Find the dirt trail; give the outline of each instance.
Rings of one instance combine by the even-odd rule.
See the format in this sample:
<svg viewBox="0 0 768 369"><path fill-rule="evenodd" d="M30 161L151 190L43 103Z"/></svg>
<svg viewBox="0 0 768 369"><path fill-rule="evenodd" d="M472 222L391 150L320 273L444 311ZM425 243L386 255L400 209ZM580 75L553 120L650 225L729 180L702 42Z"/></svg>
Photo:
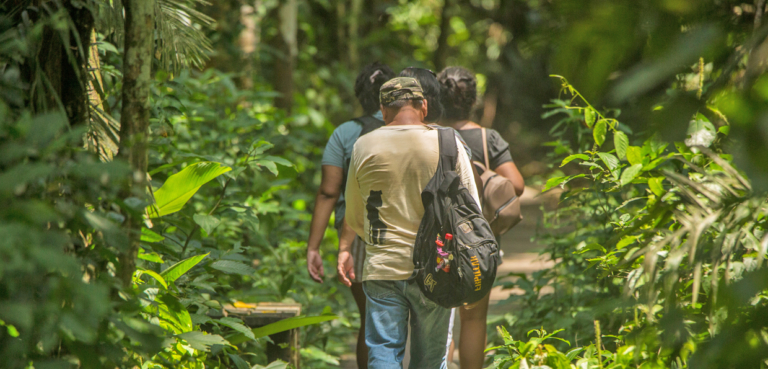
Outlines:
<svg viewBox="0 0 768 369"><path fill-rule="evenodd" d="M503 261L497 273L499 279L511 273L524 273L529 275L536 271L550 266L551 262L544 256L540 255L543 246L530 241L536 232L536 228L542 217L541 205L555 206L558 194L548 194L544 196L539 196L540 190L535 188L527 187L521 199L522 205L523 221L512 230L503 236L501 242L501 248L503 252ZM489 309L489 318L495 314L503 314L513 307L504 302L512 293L522 293L518 290L504 290L500 287L495 287L491 292L491 305ZM357 369L353 350L350 345L350 352L342 357L340 368L345 369ZM458 369L458 358L460 354L457 349L454 353L454 362L448 369ZM457 319L454 330L454 337L458 338L461 322ZM406 357L404 361L404 368L408 367L409 352L406 348Z"/></svg>

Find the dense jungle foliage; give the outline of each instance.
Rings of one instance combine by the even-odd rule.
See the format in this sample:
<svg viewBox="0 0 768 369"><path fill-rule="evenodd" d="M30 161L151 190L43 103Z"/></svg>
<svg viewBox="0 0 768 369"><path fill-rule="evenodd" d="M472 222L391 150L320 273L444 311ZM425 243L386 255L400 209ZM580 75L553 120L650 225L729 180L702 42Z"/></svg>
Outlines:
<svg viewBox="0 0 768 369"><path fill-rule="evenodd" d="M352 89L358 67L378 59L394 67L420 66L437 70L459 64L477 72L481 97L475 120L503 133L526 180L544 191L561 191L558 209L545 210L537 239L555 263L553 268L499 280L499 285L524 291L505 302L509 310L489 321L489 366L499 368L762 368L768 358L768 292L766 213L768 118L768 30L765 1L699 0L337 0L7 0L0 3L0 357L6 368L108 367L173 368L286 368L286 363L267 361L268 334L301 326L301 357L304 368L338 367L360 320L351 295L332 275L319 285L306 274L305 250L312 204L320 180L319 161L333 127L361 113ZM221 316L222 305L269 301L301 303L302 316L265 329L250 329L238 318ZM335 269L336 232L328 229L322 248L327 271ZM137 27L132 15L149 10L149 27ZM146 121L128 119L144 108ZM148 37L147 49L136 48L141 37Z"/></svg>

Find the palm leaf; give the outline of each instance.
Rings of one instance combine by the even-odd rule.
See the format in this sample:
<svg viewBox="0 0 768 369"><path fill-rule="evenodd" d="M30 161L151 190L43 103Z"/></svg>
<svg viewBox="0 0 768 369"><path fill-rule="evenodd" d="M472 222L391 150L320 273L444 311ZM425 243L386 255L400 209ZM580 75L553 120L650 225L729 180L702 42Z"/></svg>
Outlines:
<svg viewBox="0 0 768 369"><path fill-rule="evenodd" d="M155 0L155 7L156 11L155 24L156 34L154 55L159 59L163 69L177 71L183 68L194 66L199 68L203 67L208 53L212 51L212 46L210 41L204 33L204 28L213 26L214 20L200 11L196 10L194 6L210 4L205 0ZM123 25L124 21L122 0L102 1L98 9L97 28L102 34L112 34L117 44L123 44Z"/></svg>

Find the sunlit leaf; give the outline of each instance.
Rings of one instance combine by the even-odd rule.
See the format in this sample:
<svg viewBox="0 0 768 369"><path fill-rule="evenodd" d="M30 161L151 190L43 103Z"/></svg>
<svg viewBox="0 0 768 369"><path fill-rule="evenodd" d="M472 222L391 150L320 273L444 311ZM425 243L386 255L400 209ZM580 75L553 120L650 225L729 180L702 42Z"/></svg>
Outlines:
<svg viewBox="0 0 768 369"><path fill-rule="evenodd" d="M173 213L181 210L184 205L198 190L201 186L222 174L231 170L231 168L214 162L199 162L188 166L181 171L169 177L159 190L154 191L155 203L149 210L150 217L158 217Z"/></svg>
<svg viewBox="0 0 768 369"><path fill-rule="evenodd" d="M598 155L600 158L612 172L614 170L619 167L619 161L617 157L609 153L600 152Z"/></svg>
<svg viewBox="0 0 768 369"><path fill-rule="evenodd" d="M623 132L616 130L614 133L614 144L616 151L616 153L619 159L626 159L626 155L627 149L629 143L627 135Z"/></svg>
<svg viewBox="0 0 768 369"><path fill-rule="evenodd" d="M142 248L139 249L138 258L140 259L161 264L165 263L164 262L162 258L162 256L155 252L148 253Z"/></svg>
<svg viewBox="0 0 768 369"><path fill-rule="evenodd" d="M137 272L141 275L147 275L153 278L165 288L166 288L167 290L168 286L165 280L162 276L151 270L143 269Z"/></svg>
<svg viewBox="0 0 768 369"><path fill-rule="evenodd" d="M314 360L321 361L327 364L339 366L339 358L331 355L313 346L311 346L307 348L301 348L300 353L302 357L308 360Z"/></svg>
<svg viewBox="0 0 768 369"><path fill-rule="evenodd" d="M596 124L593 130L593 137L597 145L600 146L605 142L607 131L607 121L601 118Z"/></svg>
<svg viewBox="0 0 768 369"><path fill-rule="evenodd" d="M642 164L635 164L623 170L620 180L620 185L623 186L631 182L638 176L642 169Z"/></svg>
<svg viewBox="0 0 768 369"><path fill-rule="evenodd" d="M626 151L626 157L630 164L634 165L643 163L643 159L642 150L640 147L634 146L629 146Z"/></svg>
<svg viewBox="0 0 768 369"><path fill-rule="evenodd" d="M155 242L160 242L164 240L166 238L161 235L160 235L145 227L143 227L141 232L141 241L150 243Z"/></svg>
<svg viewBox="0 0 768 369"><path fill-rule="evenodd" d="M662 196L665 192L665 191L662 184L664 177L657 177L655 178L649 178L648 183L649 187L653 193L657 196Z"/></svg>
<svg viewBox="0 0 768 369"><path fill-rule="evenodd" d="M211 346L216 344L221 345L227 345L229 344L227 340L220 336L215 334L207 334L203 332L197 331L193 331L176 335L178 336L175 336L184 340L191 346L195 349L202 351L209 351Z"/></svg>
<svg viewBox="0 0 768 369"><path fill-rule="evenodd" d="M570 162L576 159L587 160L589 160L589 156L585 154L574 154L565 158L561 163L560 167L564 166Z"/></svg>
<svg viewBox="0 0 768 369"><path fill-rule="evenodd" d="M559 177L551 178L547 181L545 186L542 192L545 192L550 189L559 185L568 178L567 176L565 177Z"/></svg>
<svg viewBox="0 0 768 369"><path fill-rule="evenodd" d="M188 258L177 263L162 272L161 275L169 283L173 282L184 274L192 268L209 255L207 252L206 254L198 255Z"/></svg>
<svg viewBox="0 0 768 369"><path fill-rule="evenodd" d="M590 128L592 128L594 124L596 116L596 115L595 111L590 108L585 108L584 111L584 117L586 125Z"/></svg>

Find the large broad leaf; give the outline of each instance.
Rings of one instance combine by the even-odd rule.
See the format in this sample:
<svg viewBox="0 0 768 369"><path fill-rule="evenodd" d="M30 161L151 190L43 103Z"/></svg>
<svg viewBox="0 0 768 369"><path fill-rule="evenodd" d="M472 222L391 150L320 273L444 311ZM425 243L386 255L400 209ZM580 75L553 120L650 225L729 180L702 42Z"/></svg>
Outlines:
<svg viewBox="0 0 768 369"><path fill-rule="evenodd" d="M173 265L161 273L161 276L169 283L173 282L180 277L189 270L199 263L204 258L209 255L208 253L201 255L197 255L181 261Z"/></svg>
<svg viewBox="0 0 768 369"><path fill-rule="evenodd" d="M159 190L154 192L155 202L154 206L150 207L149 212L150 217L159 217L179 211L184 205L198 190L201 186L222 174L231 170L231 168L214 162L199 162L188 166L181 171L169 177Z"/></svg>
<svg viewBox="0 0 768 369"><path fill-rule="evenodd" d="M322 316L304 317L297 317L285 319L262 327L253 329L252 331L255 338L259 338L301 327L321 323L339 318L335 315L320 315ZM234 345L239 344L248 340L248 338L241 334L239 334L229 339L229 342Z"/></svg>
<svg viewBox="0 0 768 369"><path fill-rule="evenodd" d="M228 342L222 337L218 335L212 334L206 334L202 332L198 331L191 331L193 332L188 332L177 335L176 337L180 338L186 341L189 345L198 350L203 351L209 351L211 346L215 344L222 345L228 345Z"/></svg>

